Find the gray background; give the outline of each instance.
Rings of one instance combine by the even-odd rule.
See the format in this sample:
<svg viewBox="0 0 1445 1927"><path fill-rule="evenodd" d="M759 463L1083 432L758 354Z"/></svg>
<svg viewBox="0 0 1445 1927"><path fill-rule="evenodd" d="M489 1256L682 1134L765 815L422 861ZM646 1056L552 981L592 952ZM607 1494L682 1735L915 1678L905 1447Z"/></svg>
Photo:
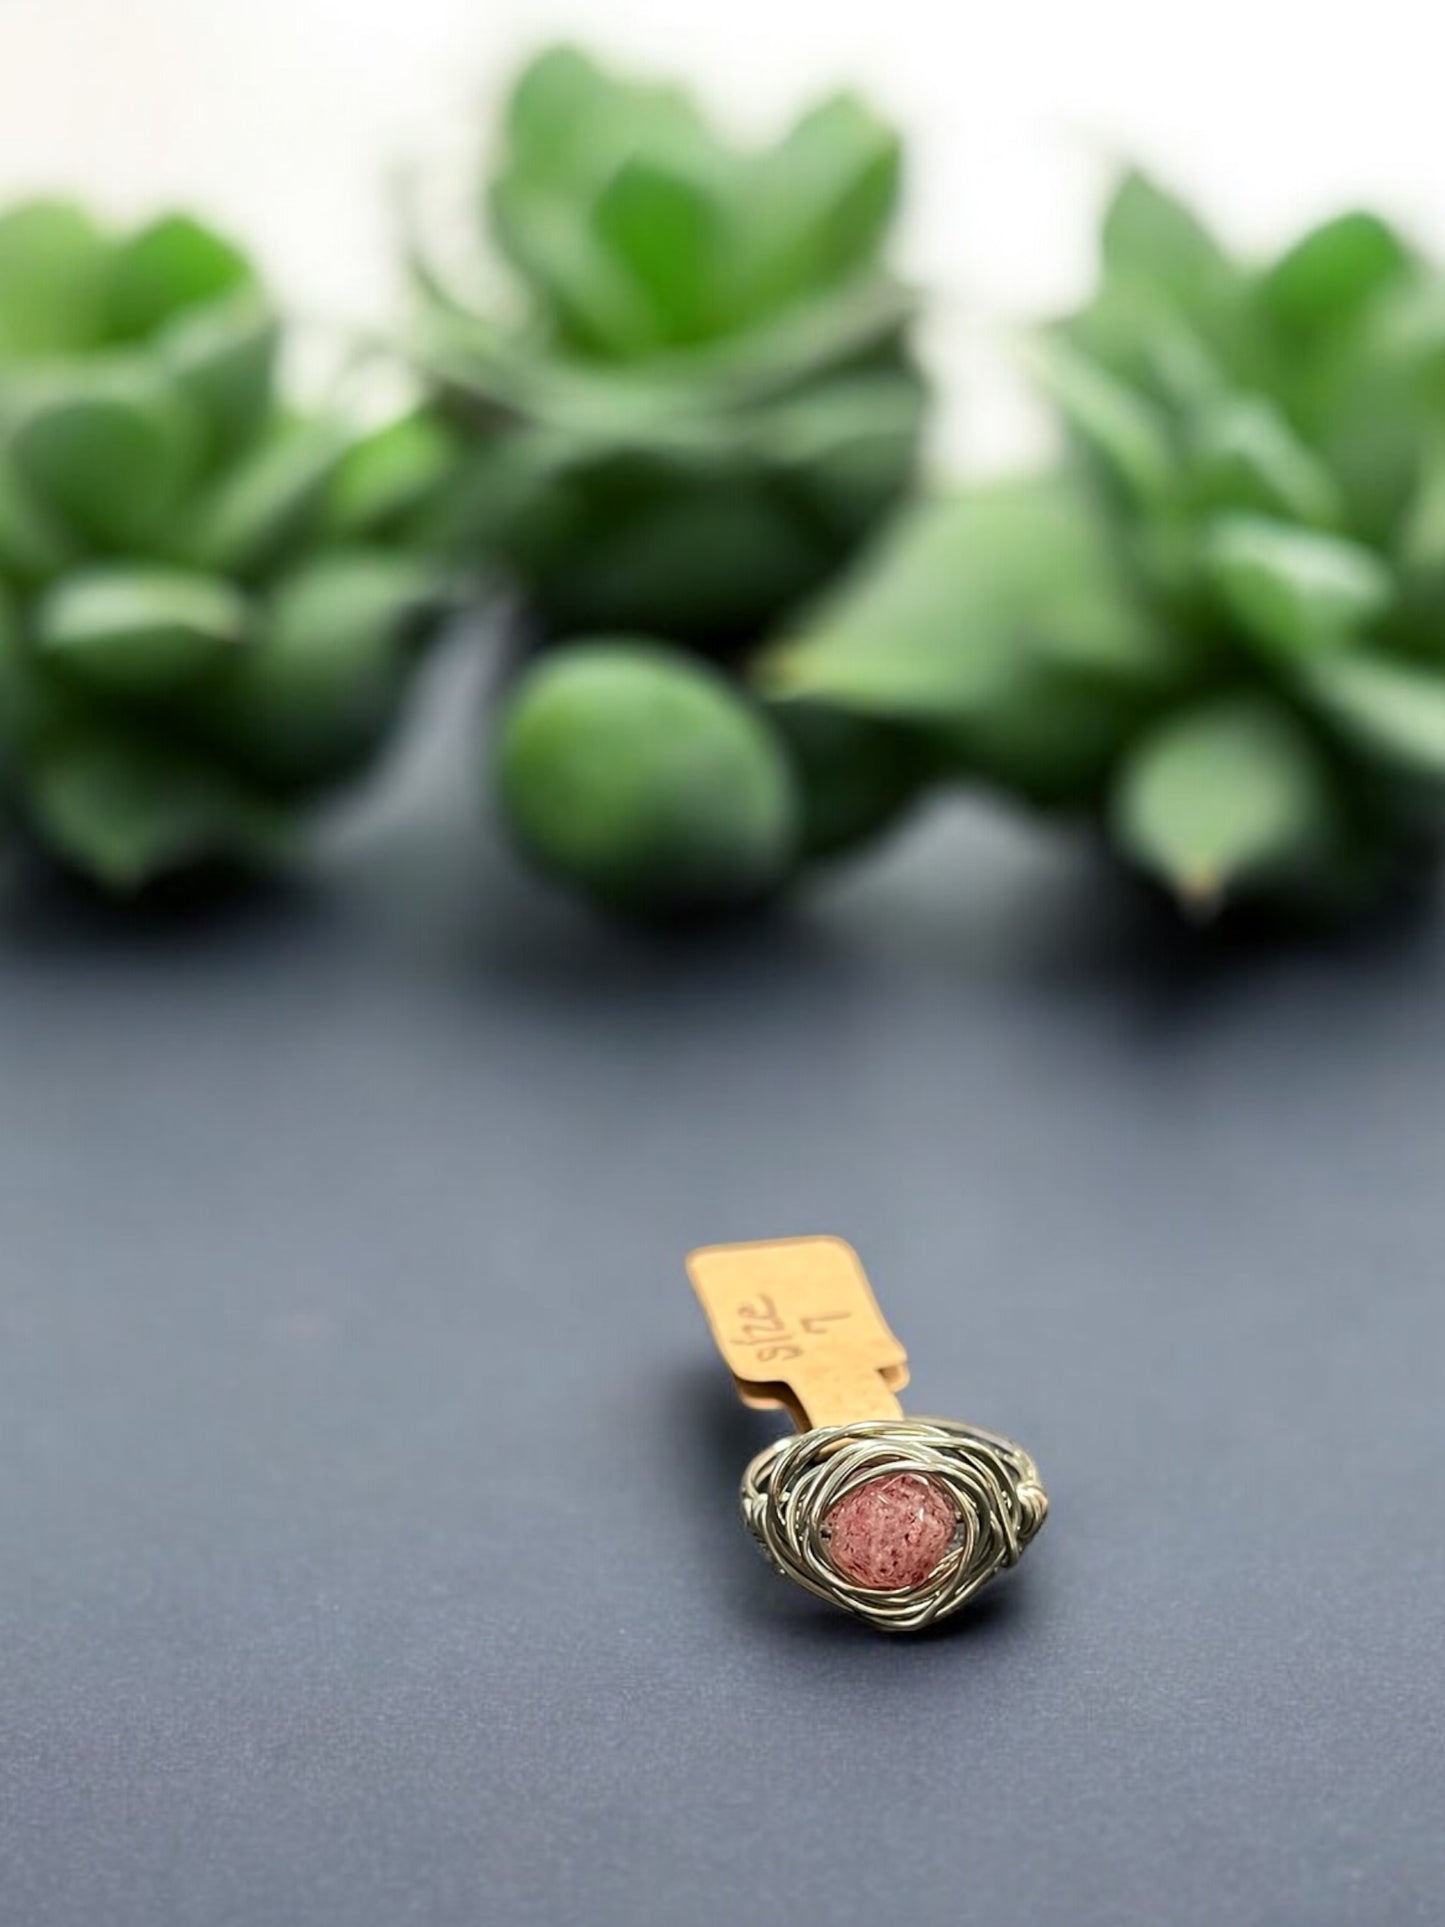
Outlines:
<svg viewBox="0 0 1445 1927"><path fill-rule="evenodd" d="M0 926L0 1264L0 1918L16 1927L401 1927L401 1923L861 1922L1438 1924L1445 1878L1442 1753L1445 933L1426 918L1318 949L1193 945L1137 910L1090 858L968 809L939 810L891 852L756 927L658 946L595 926L514 872L469 806L463 744L472 700L443 682L438 716L379 804L333 828L313 878L230 907L106 917L54 887L13 889ZM960 1414L1015 1435L1041 1459L1055 1512L1024 1566L950 1633L889 1643L775 1581L734 1522L737 1474L776 1424L734 1407L681 1269L691 1244L825 1229L854 1240L914 1361L913 1409Z"/></svg>

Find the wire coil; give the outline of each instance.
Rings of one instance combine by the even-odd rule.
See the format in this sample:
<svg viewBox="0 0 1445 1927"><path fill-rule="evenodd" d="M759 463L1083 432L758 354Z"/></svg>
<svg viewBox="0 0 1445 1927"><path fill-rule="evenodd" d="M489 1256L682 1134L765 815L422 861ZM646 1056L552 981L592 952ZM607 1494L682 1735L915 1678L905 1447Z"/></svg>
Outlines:
<svg viewBox="0 0 1445 1927"><path fill-rule="evenodd" d="M754 1458L744 1474L740 1497L743 1520L774 1568L812 1593L886 1630L915 1631L956 1610L999 1572L1015 1564L1044 1521L1048 1504L1034 1460L1011 1441L959 1422L935 1419L907 1419L818 1428L779 1440ZM959 1518L949 1548L919 1585L893 1590L873 1590L851 1582L830 1560L826 1521L835 1506L865 1484L899 1474L921 1475L946 1493Z"/></svg>

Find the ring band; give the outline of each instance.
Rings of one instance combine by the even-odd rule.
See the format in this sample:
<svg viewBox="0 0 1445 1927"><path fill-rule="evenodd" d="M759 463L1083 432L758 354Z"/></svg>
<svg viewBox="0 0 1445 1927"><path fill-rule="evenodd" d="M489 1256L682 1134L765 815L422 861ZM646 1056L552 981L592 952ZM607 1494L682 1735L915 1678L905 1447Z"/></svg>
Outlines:
<svg viewBox="0 0 1445 1927"><path fill-rule="evenodd" d="M743 1476L740 1497L743 1520L774 1569L816 1595L885 1630L916 1631L957 1610L1000 1572L1015 1564L1044 1521L1049 1506L1035 1462L1022 1448L997 1435L954 1421L918 1418L815 1428L774 1442L753 1460Z"/></svg>

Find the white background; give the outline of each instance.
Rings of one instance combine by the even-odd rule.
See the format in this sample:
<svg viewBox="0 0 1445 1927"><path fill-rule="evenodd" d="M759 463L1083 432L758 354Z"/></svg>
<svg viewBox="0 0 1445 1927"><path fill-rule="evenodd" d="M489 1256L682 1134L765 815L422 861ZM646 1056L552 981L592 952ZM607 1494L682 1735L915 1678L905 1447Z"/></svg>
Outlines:
<svg viewBox="0 0 1445 1927"><path fill-rule="evenodd" d="M842 80L864 84L911 133L914 186L903 263L941 293L931 346L951 393L943 442L950 462L985 466L1015 454L1031 430L996 348L996 324L1071 299L1088 281L1092 214L1115 156L1139 156L1202 199L1241 244L1264 247L1340 201L1377 200L1438 244L1445 244L1445 29L1436 0L1379 0L1365 8L1290 0L1220 0L1184 10L1164 0L1045 0L967 5L938 0L303 0L0 0L0 192L79 186L120 214L184 200L210 210L258 249L284 292L310 312L345 320L384 319L397 295L387 186L408 159L439 170L460 164L513 61L537 42L565 32L629 59L694 75L742 127L765 127L805 97Z"/></svg>

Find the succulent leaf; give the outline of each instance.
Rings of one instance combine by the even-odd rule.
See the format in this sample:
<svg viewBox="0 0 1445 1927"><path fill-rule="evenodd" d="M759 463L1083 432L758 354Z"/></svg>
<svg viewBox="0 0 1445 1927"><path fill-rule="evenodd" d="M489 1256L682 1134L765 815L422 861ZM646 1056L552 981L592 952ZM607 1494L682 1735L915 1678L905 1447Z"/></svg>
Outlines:
<svg viewBox="0 0 1445 1927"><path fill-rule="evenodd" d="M279 323L268 303L257 293L246 291L230 299L177 315L157 336L156 351L166 370L203 425L205 465L211 470L235 457L254 440L271 406L280 333Z"/></svg>
<svg viewBox="0 0 1445 1927"><path fill-rule="evenodd" d="M1129 169L1119 181L1104 216L1101 235L1101 258L1105 278L1159 293L1184 312L1206 317L1223 295L1234 295L1240 283L1235 268L1216 238L1186 203L1140 169Z"/></svg>
<svg viewBox="0 0 1445 1927"><path fill-rule="evenodd" d="M14 206L0 214L0 360L22 360L83 351L98 345L103 334L105 281L111 251L105 236L83 207L65 201L33 201Z"/></svg>
<svg viewBox="0 0 1445 1927"><path fill-rule="evenodd" d="M588 140L598 112L610 100L612 90L600 67L580 48L564 43L539 52L518 74L505 107L505 124L510 150L532 171L562 178L576 162L576 150Z"/></svg>
<svg viewBox="0 0 1445 1927"><path fill-rule="evenodd" d="M715 274L721 212L707 182L657 158L634 154L617 169L598 197L594 218L599 241L639 295L657 327L652 345L706 338L714 321L718 291Z"/></svg>
<svg viewBox="0 0 1445 1927"><path fill-rule="evenodd" d="M40 599L33 615L33 645L41 661L99 690L142 695L169 692L203 674L236 649L245 636L248 617L244 597L225 581L146 566L118 565L70 572Z"/></svg>
<svg viewBox="0 0 1445 1927"><path fill-rule="evenodd" d="M911 469L925 423L928 399L921 383L897 371L852 375L777 404L758 438L775 470L841 542L857 543L884 520L895 503L899 476Z"/></svg>
<svg viewBox="0 0 1445 1927"><path fill-rule="evenodd" d="M628 612L642 602L655 614L659 632L674 637L750 637L759 601L779 607L800 600L821 572L834 537L818 515L798 513L791 477L751 452L736 453L726 439L704 447L659 437L610 444L539 433L514 443L502 474L490 476L490 508L501 515L508 549L528 579L549 577L545 610L559 633L585 633L590 617L605 617L620 632ZM514 459L524 455L530 471L519 477Z"/></svg>
<svg viewBox="0 0 1445 1927"><path fill-rule="evenodd" d="M344 542L405 535L437 509L441 495L456 478L459 462L454 439L424 413L414 412L400 416L354 442L339 458L330 479L325 520L326 535Z"/></svg>
<svg viewBox="0 0 1445 1927"><path fill-rule="evenodd" d="M1326 718L1339 737L1372 761L1409 780L1445 787L1445 675L1421 666L1355 651L1313 663L1305 685L1311 702Z"/></svg>
<svg viewBox="0 0 1445 1927"><path fill-rule="evenodd" d="M644 353L656 345L657 325L644 297L616 261L610 258L596 234L576 228L559 209L522 182L500 180L494 186L491 206L493 231L516 268L542 300L564 339L585 352L624 359Z"/></svg>
<svg viewBox="0 0 1445 1927"><path fill-rule="evenodd" d="M1272 328L1282 337L1307 346L1315 346L1322 336L1336 336L1355 322L1368 304L1409 278L1417 262L1412 250L1389 224L1368 211L1353 211L1331 218L1302 235L1263 275L1259 284L1259 303Z"/></svg>
<svg viewBox="0 0 1445 1927"><path fill-rule="evenodd" d="M800 814L799 856L808 862L837 857L872 839L898 822L921 794L928 780L938 772L938 758L925 733L844 710L789 700L771 706L769 712L789 750L797 785Z"/></svg>
<svg viewBox="0 0 1445 1927"><path fill-rule="evenodd" d="M1334 830L1328 773L1307 732L1287 710L1261 696L1241 695L1214 699L1172 715L1143 736L1121 769L1112 804L1112 823L1123 847L1141 867L1159 877L1195 912L1211 912L1237 887L1305 872L1322 859Z"/></svg>
<svg viewBox="0 0 1445 1927"><path fill-rule="evenodd" d="M1077 350L1138 390L1162 401L1179 403L1181 378L1199 399L1209 381L1248 382L1256 367L1257 349L1249 311L1247 281L1218 241L1187 205L1145 174L1134 169L1124 174L1105 213L1101 236L1099 289L1090 305L1064 325L1063 332Z"/></svg>
<svg viewBox="0 0 1445 1927"><path fill-rule="evenodd" d="M108 269L106 318L108 338L122 343L144 340L182 312L211 304L255 285L255 273L246 257L227 240L186 214L169 214L125 238L113 249Z"/></svg>
<svg viewBox="0 0 1445 1927"><path fill-rule="evenodd" d="M715 911L764 896L786 878L797 853L799 830L796 785L783 744L760 713L716 671L646 643L620 641L573 645L542 659L513 690L501 722L498 763L501 799L513 835L540 868L608 906L652 917Z"/></svg>
<svg viewBox="0 0 1445 1927"><path fill-rule="evenodd" d="M338 423L319 419L302 423L284 422L224 473L201 506L198 521L185 546L187 555L201 568L250 577L276 567L291 547L305 539L322 506L346 443Z"/></svg>
<svg viewBox="0 0 1445 1927"><path fill-rule="evenodd" d="M1035 364L1042 386L1071 433L1107 479L1133 507L1149 510L1170 506L1178 496L1181 478L1165 422L1153 405L1102 366L1071 350L1060 340L1039 346Z"/></svg>
<svg viewBox="0 0 1445 1927"><path fill-rule="evenodd" d="M773 301L805 297L814 285L843 282L875 261L897 209L902 177L902 147L896 134L853 94L837 94L802 115L772 153L759 162L758 204L752 224L761 258L754 284L758 297Z"/></svg>
<svg viewBox="0 0 1445 1927"><path fill-rule="evenodd" d="M9 453L0 446L0 578L27 585L57 573L73 555L73 543L66 533L44 512L27 489Z"/></svg>
<svg viewBox="0 0 1445 1927"><path fill-rule="evenodd" d="M1202 531L1202 552L1209 579L1249 640L1286 661L1308 657L1353 642L1390 607L1394 591L1390 572L1383 560L1363 544L1255 516L1235 515L1216 518Z"/></svg>
<svg viewBox="0 0 1445 1927"><path fill-rule="evenodd" d="M183 401L140 367L104 367L64 383L50 383L20 418L12 440L13 457L23 482L43 508L87 546L106 551L120 551L157 541L180 505L196 451L196 426Z"/></svg>
<svg viewBox="0 0 1445 1927"><path fill-rule="evenodd" d="M954 724L986 715L1041 663L1068 665L1122 690L1150 689L1170 664L1144 620L1123 600L1114 570L1095 538L1081 494L1062 478L1030 476L925 505L906 518L794 635L764 654L757 669L761 685L769 694L802 698L912 722Z"/></svg>
<svg viewBox="0 0 1445 1927"><path fill-rule="evenodd" d="M405 555L360 550L316 556L280 580L258 616L253 645L240 654L224 682L202 691L201 734L220 746L249 779L277 792L300 791L340 779L375 755L391 722L407 667L406 642L439 603L438 578L432 567Z"/></svg>
<svg viewBox="0 0 1445 1927"><path fill-rule="evenodd" d="M171 747L100 726L79 728L48 742L26 769L26 805L51 846L72 866L112 889L130 891L194 863L218 857L265 860L274 855L284 834L283 818L265 799L247 792L214 764L179 758Z"/></svg>
<svg viewBox="0 0 1445 1927"><path fill-rule="evenodd" d="M1344 518L1341 494L1326 465L1293 429L1283 413L1260 396L1217 397L1193 428L1196 505L1203 511L1235 510L1297 522L1308 527L1333 528Z"/></svg>

